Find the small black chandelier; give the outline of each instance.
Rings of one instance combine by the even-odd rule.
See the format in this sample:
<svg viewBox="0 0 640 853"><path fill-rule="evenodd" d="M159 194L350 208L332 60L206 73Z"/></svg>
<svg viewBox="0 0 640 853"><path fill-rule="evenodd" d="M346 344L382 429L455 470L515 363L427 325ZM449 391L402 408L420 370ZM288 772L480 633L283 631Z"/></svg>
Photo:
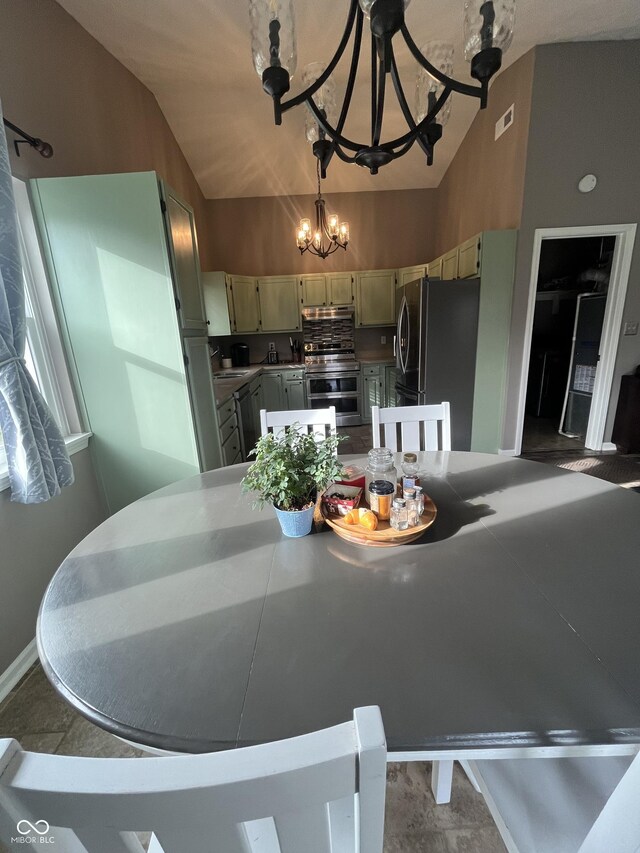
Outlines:
<svg viewBox="0 0 640 853"><path fill-rule="evenodd" d="M313 148L323 178L334 154L344 161L365 167L374 175L381 167L404 155L417 143L426 156L428 166L432 164L434 147L440 137L451 107L450 96L454 92L478 98L482 109L486 107L489 81L500 68L503 53L511 44L516 0L466 0L464 8L465 57L470 61L470 74L480 85L466 84L453 79L453 46L433 42L419 49L408 31L405 21L405 10L411 0L350 0L346 26L333 58L300 94L283 101L296 66L296 41L292 0L249 0L254 65L262 80L263 88L273 99L276 126L281 124L283 113L305 102L318 129ZM368 142L360 142L347 138L343 132L357 76L365 16L370 20L371 40L371 134ZM320 94L344 53L354 33L350 67L340 112L334 119L323 106ZM399 33L419 66L415 117L410 108L398 73L393 40ZM388 141L381 141L385 96L389 76L408 129L406 133Z"/></svg>
<svg viewBox="0 0 640 853"><path fill-rule="evenodd" d="M320 164L319 159L316 164L317 168L318 196L315 202L316 214L315 230L311 228L311 220L302 218L296 231L297 246L301 254L308 252L323 259L334 253L339 247L346 250L349 240L349 223L344 221L341 223L337 214L330 214L327 219L325 208L325 201L321 196L320 173Z"/></svg>

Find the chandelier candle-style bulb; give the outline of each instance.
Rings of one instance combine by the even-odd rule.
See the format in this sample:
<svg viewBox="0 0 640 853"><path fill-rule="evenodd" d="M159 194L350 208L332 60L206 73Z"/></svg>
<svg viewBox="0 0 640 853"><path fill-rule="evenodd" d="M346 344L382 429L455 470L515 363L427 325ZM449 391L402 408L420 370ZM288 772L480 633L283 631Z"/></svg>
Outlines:
<svg viewBox="0 0 640 853"><path fill-rule="evenodd" d="M328 230L330 235L332 239L337 239L339 232L339 217L335 214L330 214L328 218Z"/></svg>
<svg viewBox="0 0 640 853"><path fill-rule="evenodd" d="M349 222L342 222L340 225L339 234L339 238L341 242L345 247L349 241Z"/></svg>
<svg viewBox="0 0 640 853"><path fill-rule="evenodd" d="M273 99L276 124L281 124L283 113L304 103L308 112L305 131L324 178L334 154L345 162L358 164L376 175L380 168L405 155L416 143L424 154L428 165L432 164L435 145L449 116L452 92L479 99L481 110L487 106L489 82L501 66L503 54L511 44L515 17L515 0L464 0L464 55L470 62L470 75L477 83L463 82L453 77L453 56L448 44L445 51L433 52L432 46L443 42L429 42L424 51L418 47L406 24L405 12L410 0L343 0L348 9L345 27L331 60L306 65L302 80L303 90L284 101L295 61L295 41L292 0L250 0L254 64L263 81L263 88ZM349 127L349 112L354 97L361 97L364 87L360 78L368 74L367 110L370 114L368 138L357 140L346 135L345 126ZM418 87L415 116L408 103L396 58L397 43L413 57L422 77ZM405 128L397 137L383 139L384 111L390 98L395 98L394 113L404 116ZM362 45L366 26L371 32L371 58L361 64ZM340 104L335 95L335 79L346 78Z"/></svg>

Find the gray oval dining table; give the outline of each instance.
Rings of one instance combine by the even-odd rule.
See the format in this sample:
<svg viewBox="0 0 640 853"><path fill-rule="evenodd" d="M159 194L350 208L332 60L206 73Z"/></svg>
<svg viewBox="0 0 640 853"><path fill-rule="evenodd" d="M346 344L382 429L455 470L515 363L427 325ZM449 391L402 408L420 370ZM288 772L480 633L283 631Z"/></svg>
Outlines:
<svg viewBox="0 0 640 853"><path fill-rule="evenodd" d="M421 453L424 485L439 510L434 525L415 543L381 550L341 541L327 526L302 539L284 539L272 509L255 512L239 485L247 465L227 467L170 485L123 509L88 535L64 561L46 590L38 619L37 640L43 669L60 694L85 717L116 735L150 748L187 752L211 751L276 740L350 720L354 706L380 705L391 758L456 758L474 750L475 755L565 748L565 753L623 751L640 742L640 496L603 481L539 463L475 453Z"/></svg>

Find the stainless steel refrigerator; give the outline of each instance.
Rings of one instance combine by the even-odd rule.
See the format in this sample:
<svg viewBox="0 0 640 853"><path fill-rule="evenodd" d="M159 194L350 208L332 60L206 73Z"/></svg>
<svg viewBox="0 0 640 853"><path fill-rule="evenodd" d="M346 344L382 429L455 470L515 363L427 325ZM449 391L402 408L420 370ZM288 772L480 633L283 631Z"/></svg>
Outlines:
<svg viewBox="0 0 640 853"><path fill-rule="evenodd" d="M395 343L396 365L396 405L401 406L438 403L448 401L451 407L452 450L470 450L475 376L480 286L480 279L444 281L424 278L406 284L398 290L398 316Z"/></svg>

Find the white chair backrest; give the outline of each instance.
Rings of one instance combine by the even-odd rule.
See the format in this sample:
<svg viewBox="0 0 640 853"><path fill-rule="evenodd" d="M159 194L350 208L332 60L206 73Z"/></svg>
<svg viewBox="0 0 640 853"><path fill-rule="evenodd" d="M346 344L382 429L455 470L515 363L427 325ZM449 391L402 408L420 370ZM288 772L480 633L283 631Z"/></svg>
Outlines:
<svg viewBox="0 0 640 853"><path fill-rule="evenodd" d="M0 740L0 839L16 850L19 844L11 838L54 836L51 849L72 853L144 853L136 832L153 832L149 853L266 853L354 853L382 853L386 772L386 745L379 707L356 708L352 721L314 733L274 743L208 754L134 759L80 758L24 752L15 740Z"/></svg>
<svg viewBox="0 0 640 853"><path fill-rule="evenodd" d="M277 436L296 423L298 432L310 432L317 436L319 441L329 435L335 435L337 428L335 406L324 409L277 411L268 411L263 409L260 411L261 433L264 437L270 430Z"/></svg>
<svg viewBox="0 0 640 853"><path fill-rule="evenodd" d="M384 446L394 451L417 451L422 450L435 451L440 450L447 451L451 450L450 407L448 401L437 404L387 408L371 407L373 440L373 448ZM380 431L382 425L384 432L384 444L381 446ZM400 433L400 442L398 442L398 433ZM440 439L438 434L440 425Z"/></svg>

